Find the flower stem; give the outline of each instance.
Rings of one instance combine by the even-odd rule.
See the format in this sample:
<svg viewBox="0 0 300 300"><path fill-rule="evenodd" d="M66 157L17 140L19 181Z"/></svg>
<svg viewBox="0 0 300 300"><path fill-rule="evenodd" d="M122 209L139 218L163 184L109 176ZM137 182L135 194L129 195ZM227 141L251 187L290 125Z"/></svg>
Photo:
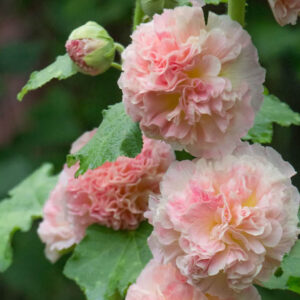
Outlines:
<svg viewBox="0 0 300 300"><path fill-rule="evenodd" d="M122 71L122 67L119 63L113 62L112 64L111 62L111 67L112 67L118 70Z"/></svg>
<svg viewBox="0 0 300 300"><path fill-rule="evenodd" d="M239 22L244 28L245 22L245 14L246 0L228 0L228 14L231 18L233 20Z"/></svg>
<svg viewBox="0 0 300 300"><path fill-rule="evenodd" d="M115 42L114 45L117 52L121 55L124 50L124 46L122 44Z"/></svg>
<svg viewBox="0 0 300 300"><path fill-rule="evenodd" d="M135 30L137 26L141 23L144 16L144 13L141 7L141 5L140 0L136 0L135 8L134 13L133 27L133 31Z"/></svg>

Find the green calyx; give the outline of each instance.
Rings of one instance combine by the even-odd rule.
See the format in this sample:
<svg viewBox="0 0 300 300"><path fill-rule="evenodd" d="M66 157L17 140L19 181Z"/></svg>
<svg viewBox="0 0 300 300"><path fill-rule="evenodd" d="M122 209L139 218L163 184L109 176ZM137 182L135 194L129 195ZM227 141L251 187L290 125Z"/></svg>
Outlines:
<svg viewBox="0 0 300 300"><path fill-rule="evenodd" d="M114 43L112 39L104 39L97 41L97 46L94 51L93 51L85 56L84 59L85 63L89 66L94 68L98 70L99 74L104 72L108 69L109 69L114 60L115 56L115 47Z"/></svg>
<svg viewBox="0 0 300 300"><path fill-rule="evenodd" d="M87 23L79 27L72 31L68 39L70 40L89 39L112 39L105 29L101 26L95 22L91 21L88 21Z"/></svg>

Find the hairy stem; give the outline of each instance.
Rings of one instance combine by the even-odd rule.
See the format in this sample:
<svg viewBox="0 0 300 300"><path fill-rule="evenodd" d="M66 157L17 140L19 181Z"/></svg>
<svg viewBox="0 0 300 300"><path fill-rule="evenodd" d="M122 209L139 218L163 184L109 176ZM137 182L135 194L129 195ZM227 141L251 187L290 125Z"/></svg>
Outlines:
<svg viewBox="0 0 300 300"><path fill-rule="evenodd" d="M245 22L245 14L246 0L228 0L228 14L231 18L233 20L239 22L244 28Z"/></svg>
<svg viewBox="0 0 300 300"><path fill-rule="evenodd" d="M135 30L137 26L141 23L144 16L144 13L141 7L141 5L140 0L136 0L135 8L134 12L133 27L133 31Z"/></svg>

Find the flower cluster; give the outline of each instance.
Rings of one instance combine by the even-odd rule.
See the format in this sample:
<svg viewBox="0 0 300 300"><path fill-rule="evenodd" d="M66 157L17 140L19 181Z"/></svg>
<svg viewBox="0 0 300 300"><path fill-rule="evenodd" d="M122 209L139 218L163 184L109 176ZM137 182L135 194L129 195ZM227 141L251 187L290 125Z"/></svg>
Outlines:
<svg viewBox="0 0 300 300"><path fill-rule="evenodd" d="M58 183L50 195L44 209L44 219L38 230L40 237L46 244L46 254L50 260L55 261L59 256L59 252L77 243L83 238L86 228L94 222L115 229L135 229L144 218L144 213L148 205L148 198L150 194L159 192L159 183L164 173L174 158L174 154L169 145L159 141L151 140L145 137L142 152L135 158L120 157L114 162L107 162L93 170L89 170L83 175L78 178L74 178L78 165L69 168L65 165L59 177ZM78 151L93 135L95 131L82 135L73 145L71 153Z"/></svg>
<svg viewBox="0 0 300 300"><path fill-rule="evenodd" d="M161 196L151 198L149 205L150 209L146 215L155 228L148 242L155 258L162 263L173 263L188 280L203 291L218 296L229 296L234 292L238 293L249 287L253 282L260 283L268 279L279 264L285 253L289 252L296 240L299 232L297 228L298 219L297 214L299 206L299 195L297 190L291 183L290 178L295 172L289 164L283 161L279 154L270 148L265 148L259 145L244 144L236 149L233 154L227 156L221 160L210 161L202 159L172 163L161 184Z"/></svg>
<svg viewBox="0 0 300 300"><path fill-rule="evenodd" d="M148 240L154 259L149 262L135 283L129 289L125 300L259 300L260 296L254 286L267 280L280 264L284 255L290 251L300 232L298 227L299 193L290 181L295 171L275 150L255 144L242 143L241 139L253 125L255 115L263 100L263 84L266 75L258 60L257 52L248 34L239 24L228 17L209 13L206 23L201 5L197 2L193 7L184 6L165 10L150 21L139 26L132 36L132 42L122 54L123 71L119 80L127 113L135 121L140 122L140 128L144 132L142 152L136 158L120 157L114 162L107 162L77 178L73 178L78 165L69 168L65 166L44 210L44 219L39 228L39 234L46 245L47 256L54 262L61 251L79 242L84 236L87 226L96 223L115 229L135 229L146 217L153 226L153 231ZM275 16L279 24L295 23L300 10L299 0L269 0ZM191 161L174 162L175 158L172 148L178 150L185 149L197 158ZM72 147L72 152L78 151L92 136L94 131L82 136ZM72 51L82 60L82 48L79 43ZM142 1L142 7L150 9L151 1Z"/></svg>
<svg viewBox="0 0 300 300"><path fill-rule="evenodd" d="M154 15L153 21L139 26L132 36L133 41L123 53L123 72L118 83L123 91L123 98L128 114L136 121L147 136L166 141L176 149L184 149L197 157L194 161L173 162L161 181L160 194L150 196L149 209L145 214L154 229L149 239L149 245L154 257L128 292L126 300L195 299L238 299L257 300L260 296L252 284L260 284L268 279L294 244L299 233L298 225L299 193L289 180L296 172L274 149L241 143L240 139L252 126L254 117L262 101L262 85L265 74L258 62L257 54L249 36L240 25L226 17L210 13L205 25L202 8L194 6L166 10L160 15ZM297 7L290 1L291 7Z"/></svg>
<svg viewBox="0 0 300 300"><path fill-rule="evenodd" d="M134 121L139 121L141 129L148 137L165 140L177 149L185 149L195 156L202 156L208 158L214 158L230 153L253 125L254 115L259 108L263 99L262 92L265 73L258 63L257 52L251 41L249 34L236 22L232 21L228 16L220 16L210 13L206 25L202 7L178 7L173 10L166 10L160 15L155 15L151 22L140 25L132 36L132 42L123 53L123 72L118 83L123 92L123 100L128 113Z"/></svg>

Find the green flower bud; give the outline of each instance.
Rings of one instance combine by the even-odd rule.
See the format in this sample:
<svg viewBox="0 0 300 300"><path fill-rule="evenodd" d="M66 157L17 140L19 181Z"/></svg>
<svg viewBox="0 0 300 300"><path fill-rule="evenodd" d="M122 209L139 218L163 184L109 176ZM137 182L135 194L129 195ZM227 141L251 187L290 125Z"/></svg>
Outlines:
<svg viewBox="0 0 300 300"><path fill-rule="evenodd" d="M101 26L94 22L89 21L85 25L81 26L76 29L72 31L66 43L66 50L70 57L77 66L80 72L91 75L97 75L102 73L109 69L114 60L115 54L115 47L113 39L109 35L105 29Z"/></svg>

